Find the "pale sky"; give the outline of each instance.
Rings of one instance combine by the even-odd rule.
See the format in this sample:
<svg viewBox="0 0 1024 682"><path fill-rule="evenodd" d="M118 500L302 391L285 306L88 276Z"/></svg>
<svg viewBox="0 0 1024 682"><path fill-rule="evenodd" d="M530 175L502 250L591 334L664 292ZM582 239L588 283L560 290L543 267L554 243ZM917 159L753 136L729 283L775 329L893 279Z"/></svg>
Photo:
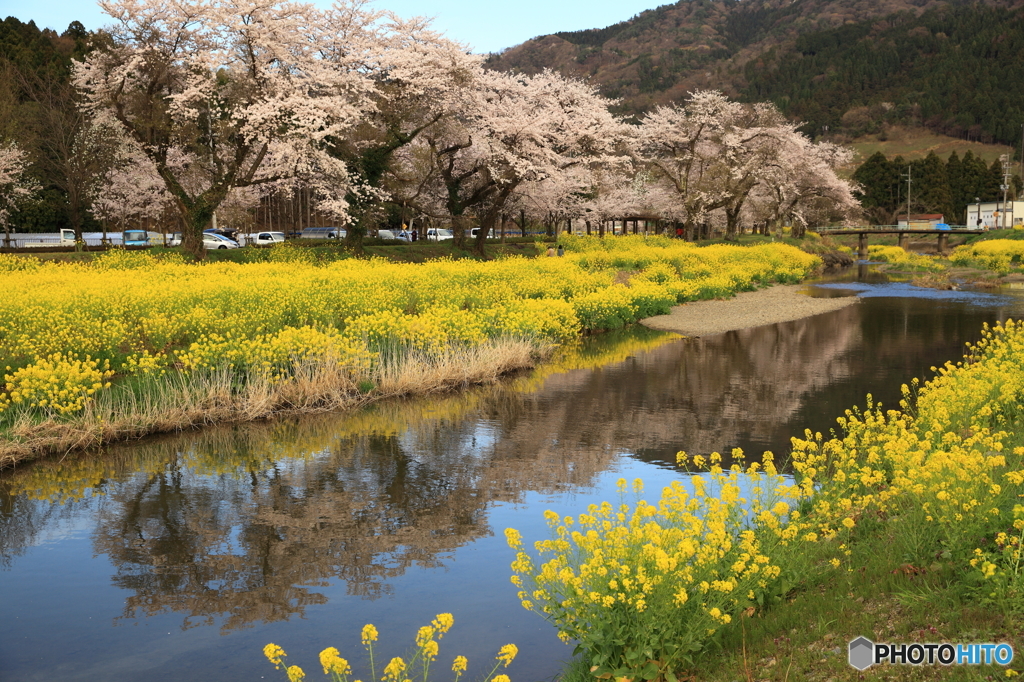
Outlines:
<svg viewBox="0 0 1024 682"><path fill-rule="evenodd" d="M469 44L475 52L496 52L537 36L557 32L603 27L632 17L645 9L651 9L667 1L662 0L506 0L499 2L492 0L374 0L377 7L392 10L402 16L425 15L435 17L434 25L452 39ZM71 21L78 20L88 29L94 30L108 24L108 19L91 0L0 0L0 18L13 16L24 22L32 20L41 28L48 27L62 33ZM318 4L328 5L330 0L313 0Z"/></svg>

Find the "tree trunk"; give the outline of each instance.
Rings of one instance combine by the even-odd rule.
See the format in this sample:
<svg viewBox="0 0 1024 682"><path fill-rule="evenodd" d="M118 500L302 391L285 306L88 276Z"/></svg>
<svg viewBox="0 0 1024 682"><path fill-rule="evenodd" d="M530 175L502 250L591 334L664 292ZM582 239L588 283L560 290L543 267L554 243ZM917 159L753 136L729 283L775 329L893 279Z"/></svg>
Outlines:
<svg viewBox="0 0 1024 682"><path fill-rule="evenodd" d="M372 221L369 211L365 211L357 219L349 224L346 229L346 234L345 243L356 255L360 255L364 253L364 246L363 241L367 234Z"/></svg>
<svg viewBox="0 0 1024 682"><path fill-rule="evenodd" d="M687 219L684 224L684 239L689 242L693 242L696 238L696 226L691 219Z"/></svg>
<svg viewBox="0 0 1024 682"><path fill-rule="evenodd" d="M488 259L484 248L485 241L494 231L499 215L503 212L506 201L518 185L518 182L504 187L493 197L491 204L481 217L480 226L473 248L474 253L482 259Z"/></svg>
<svg viewBox="0 0 1024 682"><path fill-rule="evenodd" d="M452 216L453 247L462 250L466 249L466 236L467 228L471 226L472 220L470 217L461 214Z"/></svg>
<svg viewBox="0 0 1024 682"><path fill-rule="evenodd" d="M197 261L202 261L207 256L203 241L203 231L207 229L212 221L214 209L205 202L194 204L189 210L181 206L183 223L182 238L182 250L193 257Z"/></svg>
<svg viewBox="0 0 1024 682"><path fill-rule="evenodd" d="M725 211L727 220L726 227L725 239L729 241L736 241L738 238L738 228L741 205L740 206L730 207L726 207Z"/></svg>

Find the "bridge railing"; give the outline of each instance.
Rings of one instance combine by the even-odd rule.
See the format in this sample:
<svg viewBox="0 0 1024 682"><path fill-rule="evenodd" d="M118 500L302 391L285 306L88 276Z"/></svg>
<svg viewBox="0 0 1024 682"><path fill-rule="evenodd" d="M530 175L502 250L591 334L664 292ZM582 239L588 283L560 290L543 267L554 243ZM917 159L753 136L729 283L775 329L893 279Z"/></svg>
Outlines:
<svg viewBox="0 0 1024 682"><path fill-rule="evenodd" d="M866 225L862 226L822 226L808 230L818 233L840 231L853 232L887 231L904 230L919 230L924 229L945 231L946 228L937 228L933 226L882 225ZM976 232L984 232L986 228L971 227L966 225L948 225L948 230L968 230Z"/></svg>

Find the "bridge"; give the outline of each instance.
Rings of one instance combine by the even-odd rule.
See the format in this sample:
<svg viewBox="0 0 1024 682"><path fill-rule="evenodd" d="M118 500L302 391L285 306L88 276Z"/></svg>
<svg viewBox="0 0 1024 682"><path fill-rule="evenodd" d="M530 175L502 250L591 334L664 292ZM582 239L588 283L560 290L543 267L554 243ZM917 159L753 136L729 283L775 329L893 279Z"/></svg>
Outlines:
<svg viewBox="0 0 1024 682"><path fill-rule="evenodd" d="M854 227L838 226L836 227L817 227L814 231L820 234L839 235L858 235L858 259L866 260L868 256L868 246L867 241L868 235L877 234L898 234L898 246L906 250L909 240L909 235L915 234L938 235L938 254L943 255L948 251L948 239L950 234L978 234L986 230L982 228L972 228L965 226L950 226L942 228L929 227L873 226L858 226Z"/></svg>

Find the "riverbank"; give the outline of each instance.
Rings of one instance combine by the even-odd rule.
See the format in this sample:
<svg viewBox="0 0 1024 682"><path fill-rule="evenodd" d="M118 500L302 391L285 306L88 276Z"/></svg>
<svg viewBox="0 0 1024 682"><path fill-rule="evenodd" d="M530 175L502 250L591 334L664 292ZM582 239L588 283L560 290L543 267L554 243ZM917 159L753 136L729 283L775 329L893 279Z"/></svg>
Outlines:
<svg viewBox="0 0 1024 682"><path fill-rule="evenodd" d="M999 643L1006 653L997 660L970 660L971 666L958 669L931 663L912 668L883 667L875 674L898 679L991 679L1018 676L1024 602L1024 504L1024 435L1019 428L1024 327L1010 321L985 330L960 363L947 362L934 379L903 385L900 410L884 410L869 397L865 408L847 410L830 437L806 429L804 439L794 437L784 469L777 469L773 453L747 464L741 450L730 457L678 454L678 462L694 473L692 492L675 483L653 505L641 499L642 481L632 483L637 503L593 503L579 517L552 515L550 540L537 542L532 556L517 531L505 531L516 558L511 565L524 607L551 619L565 638L577 639L584 654L561 679L580 682L597 677L711 680L857 680L864 674L848 665L847 644L859 637L893 645ZM621 501L630 487L624 478L619 485Z"/></svg>
<svg viewBox="0 0 1024 682"><path fill-rule="evenodd" d="M755 291L739 293L731 299L690 302L673 307L669 314L642 319L640 323L650 328L695 337L714 335L737 330L795 320L837 310L856 303L857 297L814 298L806 294L807 285L797 284L793 285L778 285Z"/></svg>
<svg viewBox="0 0 1024 682"><path fill-rule="evenodd" d="M239 382L239 375L227 368L185 376L180 374L165 378L151 378L145 385L106 392L84 406L82 412L64 420L50 418L40 422L25 415L9 427L8 437L0 442L0 470L46 455L95 448L105 445L220 423L239 423L292 415L355 409L376 401L405 396L447 392L477 385L491 384L508 375L533 367L551 355L554 345L518 339L500 339L469 348L451 348L430 357L410 352L393 364L380 365L365 374L355 375L351 368L330 359L314 358L295 365L290 381L277 381L269 374L250 374Z"/></svg>
<svg viewBox="0 0 1024 682"><path fill-rule="evenodd" d="M58 264L0 254L0 282L9 294L0 304L0 358L6 370L0 396L0 465L216 422L257 420L281 412L347 408L383 396L419 394L490 381L509 372L535 365L550 347L666 312L679 301L725 298L741 290L776 282L799 282L821 264L819 259L785 244L699 247L669 239L622 237L610 240L565 237L565 258L509 258L486 262L441 260L418 264L356 259L330 263L311 259L307 250L283 247L265 250L270 262L192 264L139 252L111 251L86 264Z"/></svg>

